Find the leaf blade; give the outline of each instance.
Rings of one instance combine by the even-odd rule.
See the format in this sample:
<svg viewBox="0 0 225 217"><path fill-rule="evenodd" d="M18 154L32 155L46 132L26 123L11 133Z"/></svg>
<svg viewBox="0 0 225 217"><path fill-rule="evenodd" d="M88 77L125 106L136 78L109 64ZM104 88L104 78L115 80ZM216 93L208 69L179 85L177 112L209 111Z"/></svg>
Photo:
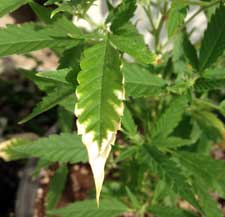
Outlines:
<svg viewBox="0 0 225 217"><path fill-rule="evenodd" d="M200 211L201 211L201 209L196 199L195 198L194 192L191 186L188 182L187 179L179 168L176 163L171 160L168 156L164 154L159 151L154 147L150 146L145 146L145 150L147 151L146 159L149 163L150 168L154 167L160 177L161 178L165 178L166 181L168 185L172 187L173 191L178 194L187 201Z"/></svg>
<svg viewBox="0 0 225 217"><path fill-rule="evenodd" d="M80 217L87 216L100 217L104 217L106 216L111 217L115 217L127 211L128 209L124 204L117 200L110 198L112 199L106 199L102 200L102 204L101 207L97 208L94 200L87 200L79 202L76 202L64 208L57 210L50 211L49 214L54 214L59 215L62 217L69 217L73 216Z"/></svg>
<svg viewBox="0 0 225 217"><path fill-rule="evenodd" d="M23 159L25 155L27 156L31 156L43 159L49 161L53 162L70 163L87 162L87 156L86 151L82 144L81 140L79 136L75 134L65 133L64 133L60 135L52 135L46 138L41 138L31 143L24 145L23 145L16 147L12 147L10 151L16 153L18 157L20 153Z"/></svg>
<svg viewBox="0 0 225 217"><path fill-rule="evenodd" d="M225 17L225 8L221 3L221 6L217 9L215 14L212 17L209 24L204 36L200 50L200 58L199 56L200 68L199 66L200 71L204 71L204 70L212 65L222 53L225 47L225 25L224 21Z"/></svg>
<svg viewBox="0 0 225 217"><path fill-rule="evenodd" d="M47 202L46 205L47 210L54 209L60 199L60 197L63 192L65 186L68 173L68 167L63 165L58 169L51 180L48 191L46 201Z"/></svg>
<svg viewBox="0 0 225 217"><path fill-rule="evenodd" d="M158 96L162 90L162 89L165 85L166 84L164 80L159 77L155 75L150 73L147 69L136 64L132 64L124 63L123 70L122 68L125 79L125 87L126 97L127 97L131 96L135 98L153 96Z"/></svg>
<svg viewBox="0 0 225 217"><path fill-rule="evenodd" d="M107 37L104 41L96 45L85 50L83 59L81 61L81 70L78 75L78 82L79 84L76 91L78 101L75 110L75 114L78 118L77 120L78 134L82 135L82 140L88 151L89 159L94 176L96 188L96 198L98 204L101 189L104 178L104 167L111 149L111 144L114 143L117 130L120 128L121 118L124 106L122 100L124 95L123 84L122 82L123 78L120 68L120 61L118 52L112 47Z"/></svg>
<svg viewBox="0 0 225 217"><path fill-rule="evenodd" d="M154 62L155 61L155 57L153 53L151 53L149 49L145 43L143 37L137 31L135 27L130 24L127 24L119 28L115 34L110 36L110 39L115 46L121 51L125 53L127 53L140 63L149 64Z"/></svg>
<svg viewBox="0 0 225 217"><path fill-rule="evenodd" d="M28 23L29 24L17 25L10 25L6 28L2 28L0 31L0 57L15 54L22 54L41 49L47 47L51 48L56 47L69 47L74 46L79 43L79 40L74 40L68 37L66 31L69 27L64 27L63 29L59 29L59 26L53 23L51 27L42 27L36 24ZM69 30L72 31L74 30ZM53 36L54 33L54 38Z"/></svg>
<svg viewBox="0 0 225 217"><path fill-rule="evenodd" d="M180 96L173 100L165 112L160 116L153 129L152 130L152 134L151 132L153 139L158 137L157 136L163 135L165 137L169 135L175 128L181 120L184 111L188 104L188 100L186 96Z"/></svg>
<svg viewBox="0 0 225 217"><path fill-rule="evenodd" d="M30 120L44 112L50 109L59 104L68 97L72 96L70 95L75 95L74 92L75 92L74 88L70 87L71 86L58 85L49 93L44 97L43 97L41 102L35 106L32 112L26 117L19 122L19 124L22 124Z"/></svg>

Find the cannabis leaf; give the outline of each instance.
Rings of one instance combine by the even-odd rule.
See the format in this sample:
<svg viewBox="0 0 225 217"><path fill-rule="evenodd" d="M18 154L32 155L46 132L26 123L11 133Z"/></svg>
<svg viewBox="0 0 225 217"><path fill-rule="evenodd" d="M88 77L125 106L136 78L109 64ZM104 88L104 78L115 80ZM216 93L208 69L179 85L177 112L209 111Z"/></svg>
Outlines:
<svg viewBox="0 0 225 217"><path fill-rule="evenodd" d="M70 49L64 51L61 57L59 62L59 66L58 69L70 68L73 70L67 74L65 78L66 81L68 81L74 85L77 85L77 75L80 70L80 61L83 50L83 44L79 44L78 46L70 48ZM64 80L63 78L62 80Z"/></svg>
<svg viewBox="0 0 225 217"><path fill-rule="evenodd" d="M169 135L175 128L178 125L182 118L182 116L188 104L188 100L186 96L184 95L185 96L181 96L174 99L169 106L161 116L160 116L151 132L153 138L159 137L161 136L165 137Z"/></svg>
<svg viewBox="0 0 225 217"><path fill-rule="evenodd" d="M195 49L191 43L190 42L187 35L183 32L179 32L179 33L175 35L174 40L174 45L172 53L173 54L172 59L173 60L174 72L178 74L179 77L177 78L181 78L188 74L190 74L191 68L189 65L191 63L194 68L197 68L198 66L198 60L197 55Z"/></svg>
<svg viewBox="0 0 225 217"><path fill-rule="evenodd" d="M111 149L111 144L114 143L117 130L120 128L121 117L123 113L123 102L124 94L122 81L123 77L120 68L120 64L119 53L113 48L108 39L108 36L104 41L92 47L85 50L83 59L81 61L81 71L78 75L78 81L79 85L77 88L76 93L78 101L75 109L75 113L78 118L77 122L78 134L82 134L82 140L87 148L90 162L94 176L96 187L96 193L97 201L98 203L104 176L104 166Z"/></svg>
<svg viewBox="0 0 225 217"><path fill-rule="evenodd" d="M65 68L63 69L59 69L55 71L40 72L36 74L39 77L47 78L48 79L53 80L64 83L65 84L70 84L73 82L69 80L71 79L67 79L71 77L70 74L71 72L73 75L71 68Z"/></svg>
<svg viewBox="0 0 225 217"><path fill-rule="evenodd" d="M113 10L110 13L107 19L107 22L111 22L110 30L114 31L121 26L129 21L133 16L136 9L136 0L123 0L121 4Z"/></svg>
<svg viewBox="0 0 225 217"><path fill-rule="evenodd" d="M75 96L74 92L75 92L74 88L70 86L60 85L59 85L52 90L52 91L47 94L47 96L43 97L41 102L35 106L31 114L30 114L18 123L22 124L30 120L40 114L50 109L59 104L68 97L73 96ZM74 100L75 102L75 97Z"/></svg>
<svg viewBox="0 0 225 217"><path fill-rule="evenodd" d="M183 4L179 4L174 2L172 2L170 11L169 12L167 24L167 32L169 37L170 37L175 34L178 30L178 29L183 23L186 13L187 8Z"/></svg>
<svg viewBox="0 0 225 217"><path fill-rule="evenodd" d="M145 146L147 153L145 161L148 162L149 167L155 170L160 177L160 178L164 178L167 184L172 187L173 191L178 194L194 206L199 210L201 211L201 209L195 197L190 184L188 183L187 179L179 168L176 163L172 161L169 157L159 151L154 147L150 146Z"/></svg>
<svg viewBox="0 0 225 217"><path fill-rule="evenodd" d="M139 65L135 64L131 64L124 62L122 70L125 78L125 87L126 97L131 96L135 98L142 97L156 96L160 95L161 92L166 83L163 79L157 76L150 72L145 68Z"/></svg>
<svg viewBox="0 0 225 217"><path fill-rule="evenodd" d="M109 198L111 199L105 199L101 201L101 207L97 208L94 200L88 200L77 202L74 203L64 208L56 210L51 211L47 212L52 215L56 215L62 217L69 217L73 216L80 217L88 216L97 217L116 217L122 214L128 210L128 209L124 204L119 201L115 199Z"/></svg>
<svg viewBox="0 0 225 217"><path fill-rule="evenodd" d="M68 173L68 169L67 166L63 165L64 166L60 166L60 167L56 172L52 178L49 186L46 200L46 204L47 210L54 209L57 204L57 203L60 199L62 193L64 189L67 178Z"/></svg>
<svg viewBox="0 0 225 217"><path fill-rule="evenodd" d="M50 92L58 85L62 85L62 83L55 80L45 78L41 77L39 77L35 74L38 72L32 71L21 69L19 69L18 72L19 73L23 75L26 78L30 80L42 91L46 92Z"/></svg>
<svg viewBox="0 0 225 217"><path fill-rule="evenodd" d="M223 161L219 160L215 160L210 157L210 156L199 154L180 152L181 153L176 153L175 156L177 156L179 160L181 165L188 169L190 174L192 174L198 181L201 180L201 182L205 185L207 189L211 190L216 191L222 196L224 196L225 194L225 176L224 174L225 164Z"/></svg>
<svg viewBox="0 0 225 217"><path fill-rule="evenodd" d="M17 156L21 155L21 158L24 158L24 156L31 156L40 158L48 161L55 162L70 163L87 162L87 157L86 152L82 144L81 140L79 136L75 134L64 133L60 135L52 135L47 138L41 138L36 141L27 143L27 144L14 147L12 147L9 151L9 155L11 152L17 154Z"/></svg>
<svg viewBox="0 0 225 217"><path fill-rule="evenodd" d="M37 137L35 134L31 133L23 133L25 134L20 134L12 138L7 140L0 143L0 158L4 159L4 161L10 161L19 159L24 158L26 158L26 155L24 154L19 154L11 150L15 147L21 146L26 144L30 142L35 139L37 139Z"/></svg>
<svg viewBox="0 0 225 217"><path fill-rule="evenodd" d="M223 89L225 85L225 79L209 79L201 77L202 78L197 79L194 85L195 90L198 92L202 92L206 91L219 89Z"/></svg>
<svg viewBox="0 0 225 217"><path fill-rule="evenodd" d="M166 207L160 206L157 206L153 207L149 210L154 214L155 214L156 217L197 217L197 215L188 211L183 209L179 209L174 207Z"/></svg>
<svg viewBox="0 0 225 217"><path fill-rule="evenodd" d="M116 33L110 36L110 39L115 46L121 51L127 53L133 57L136 60L141 63L148 64L149 64L155 61L155 56L151 53L149 49L145 43L143 38L144 37L139 34L134 26L130 24L127 24L117 29Z"/></svg>
<svg viewBox="0 0 225 217"><path fill-rule="evenodd" d="M67 31L68 27L64 25L66 23L62 21L60 22L64 27L59 29L58 22L56 26L46 27L44 28L36 24L11 25L6 28L0 29L0 56L5 56L13 54L22 54L41 49L47 47L53 48L58 47L65 47L63 48L74 46L80 41L67 37ZM69 28L71 32L74 32L73 29ZM75 32L77 32L75 27L74 26Z"/></svg>
<svg viewBox="0 0 225 217"><path fill-rule="evenodd" d="M205 70L203 74L203 77L207 79L224 79L225 81L225 69L223 68L211 68L206 70Z"/></svg>
<svg viewBox="0 0 225 217"><path fill-rule="evenodd" d="M54 21L55 20L50 18L51 12L51 10L50 9L43 6L33 1L29 3L29 5L32 9L33 11L37 16L40 20L48 24L50 24L54 22Z"/></svg>
<svg viewBox="0 0 225 217"><path fill-rule="evenodd" d="M208 193L212 190L217 192L224 197L225 193L225 178L224 173L225 165L223 161L215 160L208 156L200 154L180 152L181 153L175 153L175 157L179 160L180 165L185 168L185 173L192 177L192 183L195 189L195 190L199 197L199 203L204 211L207 217L221 217L222 215L219 209L217 204Z"/></svg>
<svg viewBox="0 0 225 217"><path fill-rule="evenodd" d="M199 64L199 62L196 49L195 48L190 41L186 33L185 35L184 33L183 46L184 53L188 61L192 66L194 68L197 70L198 70Z"/></svg>
<svg viewBox="0 0 225 217"><path fill-rule="evenodd" d="M124 112L122 119L122 124L123 128L127 133L129 136L133 136L137 135L138 131L137 133L137 127L134 121L131 113L127 107L125 107Z"/></svg>
<svg viewBox="0 0 225 217"><path fill-rule="evenodd" d="M74 113L75 104L73 104L73 108L72 112L69 110L64 107L66 106L62 106L62 103L61 106L58 107L58 124L61 132L72 132L74 124L74 116L73 111Z"/></svg>
<svg viewBox="0 0 225 217"><path fill-rule="evenodd" d="M184 138L169 136L171 137L164 138L164 137L153 141L154 145L155 145L159 148L162 149L166 148L164 149L173 148L179 148L183 146L189 145L194 143L194 141L190 139L182 139Z"/></svg>
<svg viewBox="0 0 225 217"><path fill-rule="evenodd" d="M216 201L214 200L213 199L206 190L207 188L201 180L195 179L195 180L192 184L199 198L199 203L202 208L204 212L206 217L221 217L223 216L220 210Z"/></svg>
<svg viewBox="0 0 225 217"><path fill-rule="evenodd" d="M0 11L0 17L15 10L21 6L31 1L32 0L1 0Z"/></svg>
<svg viewBox="0 0 225 217"><path fill-rule="evenodd" d="M215 13L212 17L209 24L204 36L200 50L200 58L199 56L200 68L199 66L200 71L204 71L205 69L210 67L218 58L223 52L225 47L225 24L224 19L225 21L225 8L222 3L221 6L217 9Z"/></svg>

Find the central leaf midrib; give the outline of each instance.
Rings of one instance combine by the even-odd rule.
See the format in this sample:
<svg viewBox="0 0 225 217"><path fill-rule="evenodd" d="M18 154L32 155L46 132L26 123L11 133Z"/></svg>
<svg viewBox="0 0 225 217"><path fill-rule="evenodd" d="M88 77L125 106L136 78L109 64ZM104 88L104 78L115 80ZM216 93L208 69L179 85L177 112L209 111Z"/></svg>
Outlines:
<svg viewBox="0 0 225 217"><path fill-rule="evenodd" d="M108 43L107 38L104 43L105 43L105 48L103 54L103 61L101 73L103 75L99 78L101 79L100 85L101 83L100 94L100 101L99 106L100 104L99 115L99 121L100 119L98 126L98 128L99 132L97 141L101 143L102 143L103 136L103 132L102 119L103 108L102 104L104 103L104 98L103 89L105 89L104 84L105 77L105 73L104 73L106 69L107 66L106 61L107 51L108 47Z"/></svg>

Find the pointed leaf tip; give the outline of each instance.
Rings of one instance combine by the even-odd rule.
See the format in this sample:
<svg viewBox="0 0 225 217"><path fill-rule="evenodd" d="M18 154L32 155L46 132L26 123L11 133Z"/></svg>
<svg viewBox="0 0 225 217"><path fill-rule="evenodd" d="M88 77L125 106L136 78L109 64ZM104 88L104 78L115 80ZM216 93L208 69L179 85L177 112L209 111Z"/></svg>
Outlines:
<svg viewBox="0 0 225 217"><path fill-rule="evenodd" d="M77 117L77 124L78 134L82 135L82 143L86 146L90 163L94 178L96 190L96 198L97 206L99 206L100 193L101 191L104 179L104 172L105 164L111 150L111 146L115 140L117 131L120 127L124 108L123 101L124 92L123 83L123 75L120 68L121 63L119 53L106 38L105 40L85 50L81 62L81 70L78 75L77 79L79 84L76 90L77 102L75 109L75 114Z"/></svg>
<svg viewBox="0 0 225 217"><path fill-rule="evenodd" d="M99 207L100 195L102 188L102 187L104 180L105 173L104 172L105 164L111 150L111 145L106 146L104 150L103 149L99 151L98 145L92 144L94 148L90 148L88 149L89 161L93 174L95 184L96 192L96 199L97 207Z"/></svg>

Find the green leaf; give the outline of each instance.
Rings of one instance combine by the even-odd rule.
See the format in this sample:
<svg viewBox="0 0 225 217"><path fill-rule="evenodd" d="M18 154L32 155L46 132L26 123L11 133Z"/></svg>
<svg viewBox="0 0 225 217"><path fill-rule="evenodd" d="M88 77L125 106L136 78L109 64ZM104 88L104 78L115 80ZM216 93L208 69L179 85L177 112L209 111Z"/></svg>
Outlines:
<svg viewBox="0 0 225 217"><path fill-rule="evenodd" d="M15 10L25 4L26 4L32 0L1 0L0 7L0 17Z"/></svg>
<svg viewBox="0 0 225 217"><path fill-rule="evenodd" d="M225 117L225 100L223 100L220 104L219 106L220 110L220 111Z"/></svg>
<svg viewBox="0 0 225 217"><path fill-rule="evenodd" d="M125 189L128 197L131 202L132 207L137 210L141 208L141 205L136 196L136 195L133 194L135 193L132 193L129 187L125 186Z"/></svg>
<svg viewBox="0 0 225 217"><path fill-rule="evenodd" d="M135 98L142 97L159 96L162 91L162 89L165 85L166 84L164 80L157 76L151 73L145 68L139 65L126 63L124 62L122 70L125 78L125 87L126 97L131 96Z"/></svg>
<svg viewBox="0 0 225 217"><path fill-rule="evenodd" d="M65 84L70 84L71 86L71 83L68 78L69 76L70 78L70 73L72 73L72 72L71 68L66 68L62 69L59 69L55 71L40 72L36 74L39 77L46 78L51 80L55 80L59 82L61 82Z"/></svg>
<svg viewBox="0 0 225 217"><path fill-rule="evenodd" d="M212 157L206 155L190 153L180 152L181 153L176 153L177 158L178 157L180 164L186 168L191 175L195 177L197 181L201 180L201 181L206 187L205 191L208 192L207 189L210 190L216 191L220 196L224 197L225 195L225 176L224 172L225 168L225 164L224 162L220 160L216 160L212 159Z"/></svg>
<svg viewBox="0 0 225 217"><path fill-rule="evenodd" d="M187 35L188 34L184 34L183 47L185 56L187 57L188 61L192 66L194 68L197 70L198 70L199 63L198 60L197 52L195 48L191 43Z"/></svg>
<svg viewBox="0 0 225 217"><path fill-rule="evenodd" d="M56 215L62 217L70 217L74 216L79 217L89 216L94 217L115 217L119 216L128 210L128 209L124 204L117 200L111 198L109 199L105 199L101 201L101 207L97 208L94 200L86 200L84 201L76 202L64 208L56 210L50 211L47 213L54 215Z"/></svg>
<svg viewBox="0 0 225 217"><path fill-rule="evenodd" d="M116 159L115 158L116 162L120 162L123 161L132 156L139 151L137 146L130 146L132 147L127 147L124 149L120 150L120 154Z"/></svg>
<svg viewBox="0 0 225 217"><path fill-rule="evenodd" d="M223 121L217 117L217 115L212 112L208 111L201 110L199 111L195 111L195 113L193 113L193 117L203 126L207 126L212 128L212 127L217 130L217 131L220 135L222 137L224 136L225 128Z"/></svg>
<svg viewBox="0 0 225 217"><path fill-rule="evenodd" d="M194 80L190 79L186 80L181 79L177 79L174 83L167 87L167 90L172 93L174 93L178 95L182 95L184 94L193 87L194 84Z"/></svg>
<svg viewBox="0 0 225 217"><path fill-rule="evenodd" d="M40 158L49 161L53 162L70 163L87 162L87 156L85 148L84 148L79 136L75 134L64 133L60 135L52 135L46 138L41 138L34 142L30 142L29 144L23 145L16 147L12 147L11 151L20 155L24 158L24 154L26 156L30 156Z"/></svg>
<svg viewBox="0 0 225 217"><path fill-rule="evenodd" d="M218 58L223 53L225 46L225 21L224 23L225 17L225 7L221 4L220 8L217 9L215 14L212 17L208 25L208 27L204 35L204 36L200 50L200 55L199 59L200 67L199 66L200 71L204 71L205 69L210 67Z"/></svg>
<svg viewBox="0 0 225 217"><path fill-rule="evenodd" d="M61 0L48 0L43 4L46 6L54 4L58 4L56 3L61 2Z"/></svg>
<svg viewBox="0 0 225 217"><path fill-rule="evenodd" d="M49 186L46 201L46 206L47 210L50 210L56 207L56 206L59 201L64 189L66 182L68 173L68 169L67 166L61 166L56 172L52 178Z"/></svg>
<svg viewBox="0 0 225 217"><path fill-rule="evenodd" d="M46 160L42 159L38 159L38 161L32 174L32 175L34 178L38 178L40 174L40 173L43 169L47 169L55 162L53 162ZM20 155L19 153L20 159L23 159L27 157L27 156L24 157L20 156Z"/></svg>
<svg viewBox="0 0 225 217"><path fill-rule="evenodd" d="M131 113L127 107L125 107L122 119L122 124L123 128L127 134L131 136L131 137L136 135L138 134L137 129L137 127L134 121Z"/></svg>
<svg viewBox="0 0 225 217"><path fill-rule="evenodd" d="M177 31L178 33L178 29L183 25L185 16L186 16L186 12L187 8L182 4L178 4L174 2L172 2L170 12L169 10L168 20L166 24L167 26L167 32L169 37L173 36Z"/></svg>
<svg viewBox="0 0 225 217"><path fill-rule="evenodd" d="M105 40L94 46L85 50L81 64L81 71L78 75L78 81L79 85L77 88L76 93L78 101L75 109L75 113L78 118L77 122L78 134L82 134L82 140L87 148L89 155L89 161L91 165L95 180L97 195L96 193L98 203L101 188L103 183L104 175L104 166L111 149L111 144L114 143L117 131L120 127L121 117L123 113L123 103L124 93L122 81L123 79L122 73L120 70L120 64L119 54L111 45L107 37Z"/></svg>
<svg viewBox="0 0 225 217"><path fill-rule="evenodd" d="M195 59L197 58L193 47L189 41L187 36L186 33L182 32L180 32L176 34L174 40L174 45L172 53L172 57L174 69L174 72L178 74L179 77L177 78L182 78L186 76L191 72L191 68L189 65L189 63L193 64L196 68L196 61ZM195 56L190 56L193 55Z"/></svg>
<svg viewBox="0 0 225 217"><path fill-rule="evenodd" d="M126 24L118 29L116 33L110 36L110 39L115 46L121 51L125 53L127 53L140 63L149 64L155 61L155 56L150 51L143 39L143 36L139 34L134 26L130 24Z"/></svg>
<svg viewBox="0 0 225 217"><path fill-rule="evenodd" d="M59 103L60 107L61 106L68 111L73 114L74 114L75 106L77 100L75 94L74 95L75 90L73 93L69 95L61 101Z"/></svg>
<svg viewBox="0 0 225 217"><path fill-rule="evenodd" d="M194 85L195 90L198 92L203 92L211 90L224 89L225 85L225 79L210 79L204 78L201 78L197 79Z"/></svg>
<svg viewBox="0 0 225 217"><path fill-rule="evenodd" d="M190 203L196 208L200 211L201 211L201 209L196 199L193 191L191 186L188 182L187 179L179 168L176 163L171 160L168 156L160 152L155 148L151 146L145 147L147 154L144 162L148 162L149 166L155 170L156 170L158 175L162 180L164 178L168 186L172 187L173 191L179 195L184 199Z"/></svg>
<svg viewBox="0 0 225 217"><path fill-rule="evenodd" d="M53 23L54 19L52 19L50 18L51 10L48 8L44 7L41 5L37 3L32 1L32 2L29 3L30 6L39 19L44 22L48 24Z"/></svg>
<svg viewBox="0 0 225 217"><path fill-rule="evenodd" d="M114 31L118 28L124 24L126 24L133 16L136 9L136 0L123 0L121 4L116 8L113 10L112 10L107 19L107 22L111 22L110 30Z"/></svg>
<svg viewBox="0 0 225 217"><path fill-rule="evenodd" d="M189 138L184 138L173 136L174 135L165 138L163 135L160 137L158 137L151 142L161 150L176 149L185 146L191 145L197 142L201 135L201 131L198 125L194 122Z"/></svg>
<svg viewBox="0 0 225 217"><path fill-rule="evenodd" d="M53 10L51 14L51 18L55 17L55 15L61 12L67 13L71 15L75 15L79 17L80 18L84 18L86 14L86 13L91 6L95 0L78 0L65 1L61 3L61 1L59 2L55 2L54 0L52 1L48 1L44 4L47 5L54 4L58 6L57 8Z"/></svg>
<svg viewBox="0 0 225 217"><path fill-rule="evenodd" d="M70 2L66 2L61 4L59 6L51 12L51 18L52 18L56 17L54 16L61 12L65 12L64 13L66 12L70 14L73 14L73 8L71 3Z"/></svg>
<svg viewBox="0 0 225 217"><path fill-rule="evenodd" d="M195 142L189 139L184 139L179 137L175 137L171 136L171 137L164 138L164 137L153 141L154 145L155 145L160 149L177 148L184 147L182 146L190 145L194 143Z"/></svg>
<svg viewBox="0 0 225 217"><path fill-rule="evenodd" d="M22 154L23 155L19 154L19 155L13 151L12 152L13 148L20 146L25 145L29 143L33 140L37 138L38 137L34 134L30 133L25 133L23 134L15 135L13 138L6 140L2 142L0 142L0 158L4 159L4 161L10 161L17 160L22 158L26 158L26 155Z"/></svg>
<svg viewBox="0 0 225 217"><path fill-rule="evenodd" d="M53 37L52 38L50 32L49 28L43 28L39 26L36 24L25 24L21 25L11 25L6 28L1 29L0 32L0 56L5 56L15 54L22 54L41 49L47 47L53 48L54 47L65 47L63 48L70 47L71 45L75 45L79 42L78 41L70 39L71 38L54 38L58 36L57 35L57 34Z"/></svg>
<svg viewBox="0 0 225 217"><path fill-rule="evenodd" d="M64 51L61 58L60 57L59 65L58 69L68 68L72 68L74 72L73 71L73 76L76 77L77 77L77 74L80 70L80 61L83 50L83 44L80 44L77 46ZM70 81L75 82L77 81L74 81L71 77Z"/></svg>
<svg viewBox="0 0 225 217"><path fill-rule="evenodd" d="M73 127L74 123L74 116L73 112L71 112L65 109L64 107L60 106L58 108L58 124L61 131L62 132L72 132ZM75 108L75 105L74 106Z"/></svg>
<svg viewBox="0 0 225 217"><path fill-rule="evenodd" d="M208 70L204 71L203 76L204 78L209 79L224 79L225 81L225 69L223 68L209 68L211 69L206 69Z"/></svg>
<svg viewBox="0 0 225 217"><path fill-rule="evenodd" d="M69 86L60 85L47 94L47 96L43 97L41 102L35 106L31 114L30 114L18 123L22 124L28 121L42 113L52 108L57 105L68 97L72 95L74 95L75 89Z"/></svg>
<svg viewBox="0 0 225 217"><path fill-rule="evenodd" d="M32 71L21 69L19 69L18 72L20 73L26 78L34 82L34 83L41 91L48 92L50 91L51 92L56 86L61 84L62 83L54 80L52 80L48 79L39 77L35 74L38 72Z"/></svg>
<svg viewBox="0 0 225 217"><path fill-rule="evenodd" d="M186 108L188 105L188 101L187 96L181 96L174 99L169 106L165 111L165 112L161 114L161 115L157 121L151 132L152 134L152 138L161 137L161 136L165 137L172 133L173 131L177 126L181 120L184 112Z"/></svg>
<svg viewBox="0 0 225 217"><path fill-rule="evenodd" d="M197 194L198 194L199 200L198 200L200 205L202 208L205 214L204 216L209 217L221 217L223 216L221 211L220 211L218 203L210 196L206 190L204 183L200 182L202 181L198 179L197 178L193 184L193 185Z"/></svg>
<svg viewBox="0 0 225 217"><path fill-rule="evenodd" d="M155 216L156 217L197 217L197 215L188 211L183 209L179 209L175 207L167 207L159 206L155 206L150 209L150 210Z"/></svg>
<svg viewBox="0 0 225 217"><path fill-rule="evenodd" d="M67 38L67 40L69 35L70 37L70 38L74 40L75 39L80 40L84 39L84 35L82 31L73 24L73 22L65 17L61 17L60 19L56 19L54 23L50 25L48 29L46 29L46 33L47 33L54 38L61 38L62 41L62 38ZM74 43L72 47L77 46L78 43ZM71 37L72 36L74 37Z"/></svg>
<svg viewBox="0 0 225 217"><path fill-rule="evenodd" d="M162 178L158 180L155 187L152 200L152 206L150 208L158 205L158 206L163 203L165 205L171 206L171 205L175 206L178 198L177 194L174 192L171 186L168 186L168 182L167 184L165 178Z"/></svg>

